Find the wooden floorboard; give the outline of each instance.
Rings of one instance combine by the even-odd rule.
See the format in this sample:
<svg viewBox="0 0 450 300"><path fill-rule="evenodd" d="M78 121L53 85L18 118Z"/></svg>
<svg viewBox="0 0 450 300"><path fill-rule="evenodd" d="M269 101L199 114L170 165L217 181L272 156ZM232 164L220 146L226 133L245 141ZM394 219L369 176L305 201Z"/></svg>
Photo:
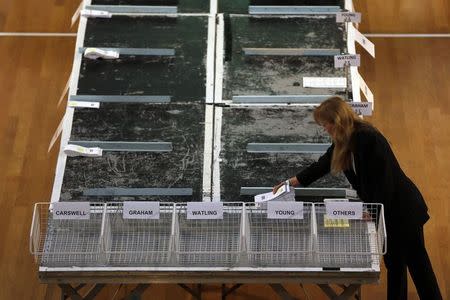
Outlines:
<svg viewBox="0 0 450 300"><path fill-rule="evenodd" d="M2 287L0 291L0 299L41 299L38 295L44 295L45 286L39 284L35 266L29 253L28 246L33 202L49 201L56 159L56 150L47 154L47 148L53 132L63 114L64 106L57 108L57 102L71 70L74 47L74 40L63 38L21 38L1 37L0 42L0 65L2 69L0 76L1 87L0 138L2 145L0 149L0 163L2 167L0 175L0 238L2 246L0 248L0 280Z"/></svg>
<svg viewBox="0 0 450 300"><path fill-rule="evenodd" d="M446 0L432 0L428 1L418 0L398 0L394 1L374 0L366 1L354 0L355 10L362 12L362 20L360 28L361 32L382 33L450 33L450 1Z"/></svg>
<svg viewBox="0 0 450 300"><path fill-rule="evenodd" d="M7 32L76 32L76 24L71 29L71 19L73 15L78 7L81 0L19 0L2 0L0 3L0 31Z"/></svg>

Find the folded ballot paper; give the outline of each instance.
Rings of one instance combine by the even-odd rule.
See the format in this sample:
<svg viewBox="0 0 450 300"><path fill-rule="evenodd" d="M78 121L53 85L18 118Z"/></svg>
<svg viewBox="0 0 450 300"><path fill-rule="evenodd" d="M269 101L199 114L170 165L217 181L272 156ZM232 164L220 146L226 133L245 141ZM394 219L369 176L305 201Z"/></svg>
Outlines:
<svg viewBox="0 0 450 300"><path fill-rule="evenodd" d="M284 185L279 188L275 194L271 192L260 194L254 196L255 204L256 202L258 207L263 207L263 203L264 204L268 201L295 201L295 189L288 184L286 182Z"/></svg>
<svg viewBox="0 0 450 300"><path fill-rule="evenodd" d="M64 153L68 156L73 157L77 156L94 157L101 157L102 155L102 149L97 147L91 148L84 147L76 145L71 144L67 145L66 145L64 149Z"/></svg>
<svg viewBox="0 0 450 300"><path fill-rule="evenodd" d="M326 228L340 228L338 227L345 228L350 227L350 224L348 219L336 219L328 217L327 214L324 214L323 217L324 222L323 226ZM323 200L325 204L326 205L328 204L326 203L335 202L348 202L348 199L325 199Z"/></svg>
<svg viewBox="0 0 450 300"><path fill-rule="evenodd" d="M105 59L115 59L119 58L119 54L120 55L118 51L111 50L107 50L96 48L86 48L84 52L84 57L91 59L96 59L100 58Z"/></svg>

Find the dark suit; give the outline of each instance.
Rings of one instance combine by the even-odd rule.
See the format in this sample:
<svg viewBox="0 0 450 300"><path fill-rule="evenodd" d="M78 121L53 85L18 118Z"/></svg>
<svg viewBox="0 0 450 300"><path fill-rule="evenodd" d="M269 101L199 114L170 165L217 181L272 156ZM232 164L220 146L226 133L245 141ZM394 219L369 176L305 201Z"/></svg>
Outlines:
<svg viewBox="0 0 450 300"><path fill-rule="evenodd" d="M423 233L423 226L429 218L425 202L420 192L415 185L403 172L389 144L383 135L373 127L366 125L359 125L351 136L350 148L354 158L354 167L344 171L345 175L362 200L368 203L382 203L384 208L387 232L387 247L388 251L385 257L385 264L388 270L388 299L407 299L407 280L406 267L408 267L421 299L442 299L424 244ZM322 157L317 161L304 170L297 174L297 178L302 186L307 186L316 180L330 172L331 161L334 145L332 145Z"/></svg>

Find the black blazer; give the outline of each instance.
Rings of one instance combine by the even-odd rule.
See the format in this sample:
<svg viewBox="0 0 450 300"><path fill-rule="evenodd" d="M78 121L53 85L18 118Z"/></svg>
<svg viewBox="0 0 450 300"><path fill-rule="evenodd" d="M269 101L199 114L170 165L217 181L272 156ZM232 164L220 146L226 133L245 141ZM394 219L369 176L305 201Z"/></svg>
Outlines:
<svg viewBox="0 0 450 300"><path fill-rule="evenodd" d="M404 174L387 140L377 129L368 125L359 125L352 134L350 146L354 159L356 175L352 168L343 172L356 191L361 200L368 203L383 203L387 229L401 232L414 225L423 225L429 218L425 202L420 192L413 182ZM301 185L306 186L330 172L331 159L334 146L332 144L323 156L317 161L296 175Z"/></svg>

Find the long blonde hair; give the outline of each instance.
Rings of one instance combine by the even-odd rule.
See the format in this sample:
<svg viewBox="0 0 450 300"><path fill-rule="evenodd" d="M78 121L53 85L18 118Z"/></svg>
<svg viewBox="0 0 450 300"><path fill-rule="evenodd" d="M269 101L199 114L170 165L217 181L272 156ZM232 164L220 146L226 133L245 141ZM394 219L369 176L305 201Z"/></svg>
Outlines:
<svg viewBox="0 0 450 300"><path fill-rule="evenodd" d="M338 97L331 97L320 104L314 111L314 120L320 125L327 123L334 125L334 129L332 133L332 138L335 146L334 147L331 164L331 173L336 174L339 172L350 168L351 164L351 156L350 141L355 127L364 124L371 125L366 121L362 120L342 98Z"/></svg>

